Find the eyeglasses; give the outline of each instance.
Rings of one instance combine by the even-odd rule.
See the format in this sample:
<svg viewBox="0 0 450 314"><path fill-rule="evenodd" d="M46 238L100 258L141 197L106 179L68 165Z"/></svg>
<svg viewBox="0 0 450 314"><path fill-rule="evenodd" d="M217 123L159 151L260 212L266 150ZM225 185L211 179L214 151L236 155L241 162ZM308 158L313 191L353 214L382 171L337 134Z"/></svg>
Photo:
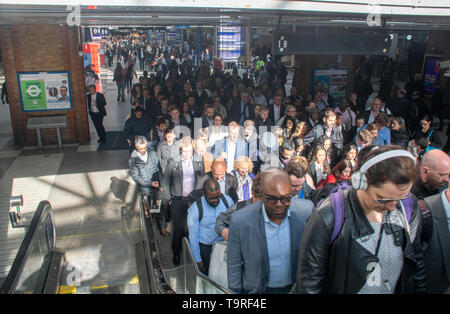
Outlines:
<svg viewBox="0 0 450 314"><path fill-rule="evenodd" d="M402 198L397 199L393 199L383 198L375 200L375 203L380 204L384 204L392 202L401 201L406 199L412 196L409 193L408 195Z"/></svg>
<svg viewBox="0 0 450 314"><path fill-rule="evenodd" d="M289 204L291 200L292 195L279 197L279 198L274 196L263 193L264 198L272 205L274 205L278 203L279 200L282 204Z"/></svg>

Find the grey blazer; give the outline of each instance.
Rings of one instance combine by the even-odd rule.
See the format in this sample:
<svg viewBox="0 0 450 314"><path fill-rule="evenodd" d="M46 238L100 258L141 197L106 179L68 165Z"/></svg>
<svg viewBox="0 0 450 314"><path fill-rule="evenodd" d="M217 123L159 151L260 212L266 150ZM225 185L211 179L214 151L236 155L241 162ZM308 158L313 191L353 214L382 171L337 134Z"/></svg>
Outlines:
<svg viewBox="0 0 450 314"><path fill-rule="evenodd" d="M158 143L157 150L156 150L160 164L163 175L164 174L169 161L170 160L178 161L181 160L180 149L178 141L175 141L172 145L168 145L166 140L163 141Z"/></svg>
<svg viewBox="0 0 450 314"><path fill-rule="evenodd" d="M424 249L424 257L427 270L427 284L429 293L450 293L450 235L445 210L442 201L442 192L424 199L428 205L432 213L433 223L431 240Z"/></svg>
<svg viewBox="0 0 450 314"><path fill-rule="evenodd" d="M262 208L263 201L260 201L246 207L245 210L239 210L232 214L229 236L227 254L227 268L228 286L230 290L236 293L257 294L265 293L269 279L270 269ZM313 210L313 203L308 200L301 200L292 198L290 206L290 215L289 220L291 237L290 241L291 245L291 267L292 283L296 282L297 267L299 255L299 249L302 235L308 218L311 214Z"/></svg>
<svg viewBox="0 0 450 314"><path fill-rule="evenodd" d="M173 198L182 197L183 189L183 170L182 163L181 159L177 161L170 160L167 166L166 171L163 175L163 178L161 183L163 190L163 195L167 201ZM204 171L204 165L202 161L193 160L193 165L195 176L196 183L198 181L201 175Z"/></svg>

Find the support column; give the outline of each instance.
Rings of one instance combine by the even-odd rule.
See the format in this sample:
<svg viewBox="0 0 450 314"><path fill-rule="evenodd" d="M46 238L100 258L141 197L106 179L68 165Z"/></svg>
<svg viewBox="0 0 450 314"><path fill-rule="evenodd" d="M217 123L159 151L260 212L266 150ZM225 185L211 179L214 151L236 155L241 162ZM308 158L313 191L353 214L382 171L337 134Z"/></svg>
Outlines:
<svg viewBox="0 0 450 314"><path fill-rule="evenodd" d="M246 64L248 70L250 68L251 52L251 26L250 21L247 22L246 39Z"/></svg>
<svg viewBox="0 0 450 314"><path fill-rule="evenodd" d="M295 56L293 53L291 56L291 67L294 67L295 63ZM294 32L295 34L296 30L296 19L294 19L292 27L292 32Z"/></svg>
<svg viewBox="0 0 450 314"><path fill-rule="evenodd" d="M201 63L201 28L197 27L196 32L197 32L196 36L197 42L196 57L197 63L197 67L200 67Z"/></svg>

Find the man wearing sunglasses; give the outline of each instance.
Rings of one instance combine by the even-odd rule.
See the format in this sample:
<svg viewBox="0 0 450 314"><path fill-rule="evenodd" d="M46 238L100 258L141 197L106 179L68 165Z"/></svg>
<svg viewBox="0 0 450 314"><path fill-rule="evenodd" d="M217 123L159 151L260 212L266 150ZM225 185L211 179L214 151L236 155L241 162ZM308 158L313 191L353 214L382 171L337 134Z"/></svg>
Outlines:
<svg viewBox="0 0 450 314"><path fill-rule="evenodd" d="M302 238L299 256L297 280L295 291L299 293L368 294L426 293L426 272L421 241L422 220L419 208L410 196L411 187L416 176L415 159L410 153L398 146L387 145L380 148L375 147L367 153L362 151L358 162L358 170L352 174L352 187L332 194L319 205L309 219Z"/></svg>
<svg viewBox="0 0 450 314"><path fill-rule="evenodd" d="M262 200L232 214L231 223L229 230L227 267L228 281L228 288L235 293L255 294L268 293L288 293L295 281L297 269L299 246L306 222L313 209L313 204L309 201L292 198L290 177L286 172L280 169L269 169L262 173L263 177L262 181L263 187Z"/></svg>

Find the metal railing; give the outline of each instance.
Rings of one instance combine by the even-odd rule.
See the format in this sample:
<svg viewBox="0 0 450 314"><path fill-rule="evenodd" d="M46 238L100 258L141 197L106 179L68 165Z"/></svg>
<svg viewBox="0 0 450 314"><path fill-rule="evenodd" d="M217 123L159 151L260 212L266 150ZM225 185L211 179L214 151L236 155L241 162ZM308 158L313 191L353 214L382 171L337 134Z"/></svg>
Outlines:
<svg viewBox="0 0 450 314"><path fill-rule="evenodd" d="M7 277L0 289L0 294L7 294L56 293L58 287L61 268L61 264L63 259L63 253L55 251L56 235L53 214L51 204L47 201L41 201L38 206Z"/></svg>
<svg viewBox="0 0 450 314"><path fill-rule="evenodd" d="M182 287L172 287L169 278L167 278L161 260L160 248L157 239L155 227L147 199L140 196L141 204L141 226L145 233L146 237L145 241L146 245L145 252L148 263L148 277L150 285L150 289L151 293L166 294L180 293L195 294L232 294L229 290L210 279L199 270L189 246L187 238L183 239L183 255L184 265L177 267L176 276L179 276L178 281L184 284Z"/></svg>

